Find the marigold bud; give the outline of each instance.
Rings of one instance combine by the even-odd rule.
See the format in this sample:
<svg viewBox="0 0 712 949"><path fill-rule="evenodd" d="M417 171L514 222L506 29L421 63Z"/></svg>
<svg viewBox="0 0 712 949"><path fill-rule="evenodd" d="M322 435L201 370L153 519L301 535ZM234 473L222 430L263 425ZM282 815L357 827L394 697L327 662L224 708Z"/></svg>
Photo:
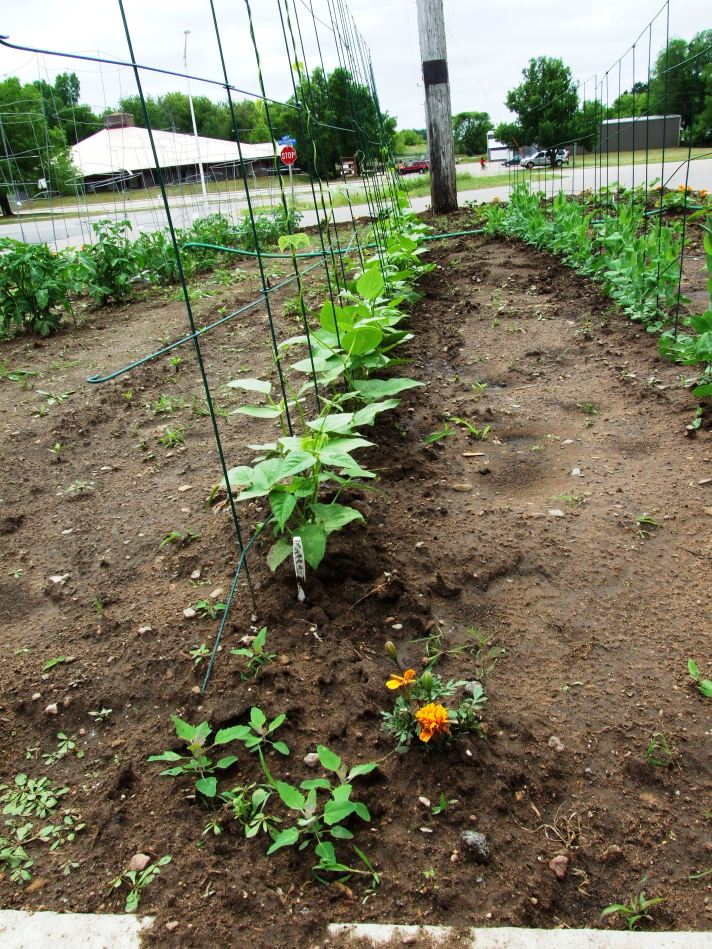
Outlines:
<svg viewBox="0 0 712 949"><path fill-rule="evenodd" d="M395 645L392 641L389 640L385 642L384 649L387 656L389 656L392 660L397 662L397 651Z"/></svg>
<svg viewBox="0 0 712 949"><path fill-rule="evenodd" d="M419 683L422 687L428 691L432 689L433 683L433 678L432 674L428 669L419 677Z"/></svg>

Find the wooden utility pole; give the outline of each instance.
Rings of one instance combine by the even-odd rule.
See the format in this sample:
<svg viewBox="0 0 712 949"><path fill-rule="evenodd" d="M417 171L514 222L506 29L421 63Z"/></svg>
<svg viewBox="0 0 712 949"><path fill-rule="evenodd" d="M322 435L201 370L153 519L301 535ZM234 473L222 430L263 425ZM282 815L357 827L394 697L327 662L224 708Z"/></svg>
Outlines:
<svg viewBox="0 0 712 949"><path fill-rule="evenodd" d="M457 200L454 147L443 6L443 0L417 0L417 9L422 69L426 101L426 120L430 162L431 198L432 210L436 213L446 213L457 209Z"/></svg>

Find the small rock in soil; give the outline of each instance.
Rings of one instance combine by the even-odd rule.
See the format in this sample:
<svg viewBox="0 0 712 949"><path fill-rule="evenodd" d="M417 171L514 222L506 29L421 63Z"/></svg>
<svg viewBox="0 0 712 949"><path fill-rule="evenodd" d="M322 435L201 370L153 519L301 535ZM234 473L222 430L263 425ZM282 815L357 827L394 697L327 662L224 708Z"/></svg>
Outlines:
<svg viewBox="0 0 712 949"><path fill-rule="evenodd" d="M439 595L448 598L455 597L461 593L462 587L445 578L441 573L437 573L433 579L428 584L430 590Z"/></svg>
<svg viewBox="0 0 712 949"><path fill-rule="evenodd" d="M422 833L427 834L431 834L435 831L431 828L427 827L425 827L424 826L419 828Z"/></svg>
<svg viewBox="0 0 712 949"><path fill-rule="evenodd" d="M712 516L712 507L707 507L703 509L705 514L709 516Z"/></svg>
<svg viewBox="0 0 712 949"><path fill-rule="evenodd" d="M421 796L418 799L421 804L425 807L428 808L431 806L431 802L427 797Z"/></svg>
<svg viewBox="0 0 712 949"><path fill-rule="evenodd" d="M176 930L179 925L179 921L170 921L165 924L166 930L170 932Z"/></svg>
<svg viewBox="0 0 712 949"><path fill-rule="evenodd" d="M53 575L48 578L53 583L61 586L65 584L70 577L69 573L62 575Z"/></svg>
<svg viewBox="0 0 712 949"><path fill-rule="evenodd" d="M150 856L142 853L135 853L132 857L129 863L128 870L131 871L141 872L147 867L151 860Z"/></svg>
<svg viewBox="0 0 712 949"><path fill-rule="evenodd" d="M465 482L459 483L453 483L452 486L453 490L463 493L467 493L472 491L472 484Z"/></svg>
<svg viewBox="0 0 712 949"><path fill-rule="evenodd" d="M557 518L566 516L562 510L558 509L549 509L547 514L551 517L557 517Z"/></svg>
<svg viewBox="0 0 712 949"><path fill-rule="evenodd" d="M190 619L196 617L196 611L191 607L190 607L183 610L184 617Z"/></svg>
<svg viewBox="0 0 712 949"><path fill-rule="evenodd" d="M618 845L612 844L601 853L598 858L601 861L605 863L610 862L615 862L623 857L623 853L622 849Z"/></svg>
<svg viewBox="0 0 712 949"><path fill-rule="evenodd" d="M557 736L553 735L548 739L548 746L558 753L562 752L566 749L564 745Z"/></svg>
<svg viewBox="0 0 712 949"><path fill-rule="evenodd" d="M41 693L37 692L32 695L32 701L36 701L38 700L42 697Z"/></svg>
<svg viewBox="0 0 712 949"><path fill-rule="evenodd" d="M571 476L576 477L582 477L582 473L580 468L576 467L574 468L573 468L571 472Z"/></svg>
<svg viewBox="0 0 712 949"><path fill-rule="evenodd" d="M210 594L210 598L216 600L223 596L224 591L222 587L215 588Z"/></svg>
<svg viewBox="0 0 712 949"><path fill-rule="evenodd" d="M191 572L191 580L196 580L200 579L201 575L202 572L200 568L196 569Z"/></svg>
<svg viewBox="0 0 712 949"><path fill-rule="evenodd" d="M310 768L315 768L319 763L319 755L314 752L306 754L302 761Z"/></svg>
<svg viewBox="0 0 712 949"><path fill-rule="evenodd" d="M548 864L549 868L558 880L563 880L567 874L569 859L564 855L558 855L551 860Z"/></svg>
<svg viewBox="0 0 712 949"><path fill-rule="evenodd" d="M466 830L461 832L460 836L464 846L466 855L476 863L481 864L486 864L490 862L491 858L491 852L488 841L485 835L479 832L470 830Z"/></svg>
<svg viewBox="0 0 712 949"><path fill-rule="evenodd" d="M50 703L45 709L45 714L49 715L53 715L53 716L58 714L58 708L57 703Z"/></svg>
<svg viewBox="0 0 712 949"><path fill-rule="evenodd" d="M145 634L152 631L152 627L149 625L145 625L147 626L142 626L138 628L138 633L141 634Z"/></svg>

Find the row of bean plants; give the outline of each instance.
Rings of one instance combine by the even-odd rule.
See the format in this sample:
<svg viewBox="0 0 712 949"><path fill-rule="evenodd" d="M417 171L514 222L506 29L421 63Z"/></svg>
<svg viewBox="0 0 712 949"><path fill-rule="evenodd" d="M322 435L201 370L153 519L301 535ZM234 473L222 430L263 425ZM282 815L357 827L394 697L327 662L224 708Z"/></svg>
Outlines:
<svg viewBox="0 0 712 949"><path fill-rule="evenodd" d="M712 396L712 234L707 210L698 211L691 219L701 220L709 279L710 305L704 314L681 317L682 332L674 332L674 314L677 309L683 244L683 220L661 221L659 215L646 221L645 203L625 202L606 208L590 208L586 200L571 200L561 193L547 204L544 194L532 192L525 183L513 189L508 203L494 203L485 208L487 230L490 234L512 236L558 255L576 271L597 281L603 289L631 318L644 324L648 332L660 334L659 346L661 354L675 362L700 367L692 393L699 399Z"/></svg>
<svg viewBox="0 0 712 949"><path fill-rule="evenodd" d="M127 220L114 221L106 219L92 223L95 241L78 250L70 248L55 252L46 244L28 244L8 238L0 238L0 339L24 330L46 336L56 331L64 314L71 313L73 304L84 296L101 304L129 300L137 287L175 283L178 278L178 266L169 232L165 230L142 234L136 239L130 238L130 224ZM278 239L298 226L301 215L295 210L278 209L272 212L255 215L254 228L248 216L234 224L224 215L216 214L197 219L190 228L177 231L179 243L193 241L254 250L256 233L260 246L275 245ZM183 258L184 272L190 277L214 268L222 258L218 251L200 247Z"/></svg>
<svg viewBox="0 0 712 949"><path fill-rule="evenodd" d="M297 567L301 556L315 570L324 557L329 536L353 522L363 522L363 515L355 508L339 502L345 491L375 480L376 474L359 463L353 454L374 444L364 434L380 414L398 406L401 392L423 384L413 379L380 375L401 362L395 350L413 336L403 325L407 306L420 298L414 287L416 280L436 265L421 262L422 239L430 229L405 210L385 221L387 236L378 254L356 268L336 302L325 301L318 314L318 326L310 332L283 341L278 355L286 380L287 398L275 394L268 380L239 378L227 383L230 388L259 394L260 402L241 406L235 412L272 421L278 430L276 439L248 447L257 452L251 465L241 465L230 470L227 477L239 503L266 497L270 510L270 527L275 538L266 560L273 571L293 553ZM281 249L298 246L303 235L291 235L280 239ZM319 392L319 408L311 411L315 381Z"/></svg>

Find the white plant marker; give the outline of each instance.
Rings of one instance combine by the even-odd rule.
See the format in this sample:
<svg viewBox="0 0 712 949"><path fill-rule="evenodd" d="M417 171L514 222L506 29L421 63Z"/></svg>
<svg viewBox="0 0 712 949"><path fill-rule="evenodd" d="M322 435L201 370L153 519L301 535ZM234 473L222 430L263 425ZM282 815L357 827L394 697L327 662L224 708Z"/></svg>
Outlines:
<svg viewBox="0 0 712 949"><path fill-rule="evenodd" d="M292 554L298 590L298 601L303 603L306 597L304 587L306 580L306 565L301 537L294 536L292 545L293 549Z"/></svg>

